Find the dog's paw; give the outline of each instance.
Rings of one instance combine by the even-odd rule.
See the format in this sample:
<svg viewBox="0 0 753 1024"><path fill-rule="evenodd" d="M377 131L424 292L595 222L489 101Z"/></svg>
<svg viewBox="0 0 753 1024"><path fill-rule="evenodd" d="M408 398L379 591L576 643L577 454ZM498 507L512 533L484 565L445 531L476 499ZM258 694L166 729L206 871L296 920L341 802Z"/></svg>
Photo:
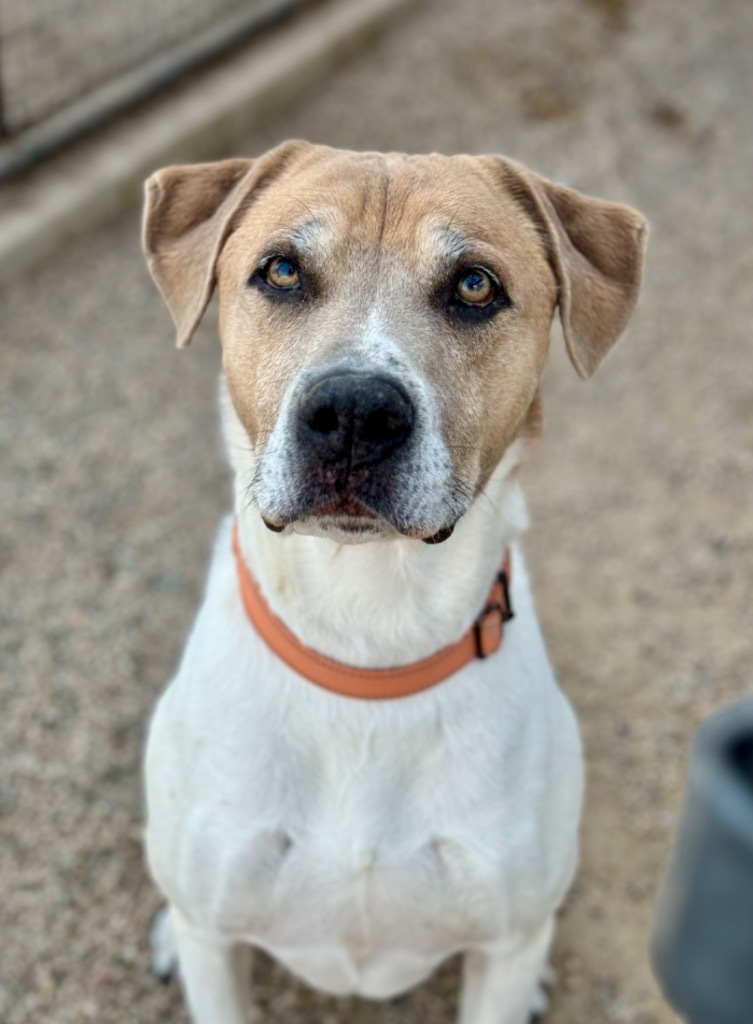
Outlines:
<svg viewBox="0 0 753 1024"><path fill-rule="evenodd" d="M151 961L151 969L158 979L164 983L168 982L177 970L178 964L178 953L168 905L164 906L155 914L150 933Z"/></svg>
<svg viewBox="0 0 753 1024"><path fill-rule="evenodd" d="M556 981L556 975L551 965L547 964L544 969L534 991L530 1011L530 1022L536 1022L542 1020L549 1007L549 1001L548 990Z"/></svg>

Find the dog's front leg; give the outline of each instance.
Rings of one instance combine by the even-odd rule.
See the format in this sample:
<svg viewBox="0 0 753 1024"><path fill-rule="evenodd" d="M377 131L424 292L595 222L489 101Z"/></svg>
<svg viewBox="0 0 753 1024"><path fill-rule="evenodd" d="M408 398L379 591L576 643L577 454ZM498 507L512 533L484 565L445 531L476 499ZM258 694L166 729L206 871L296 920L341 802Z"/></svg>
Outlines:
<svg viewBox="0 0 753 1024"><path fill-rule="evenodd" d="M171 915L178 955L180 977L194 1024L247 1024L247 1013L249 974L247 967L251 951L249 946L235 944L202 933L196 929L173 907Z"/></svg>
<svg viewBox="0 0 753 1024"><path fill-rule="evenodd" d="M554 929L554 919L550 918L529 940L515 952L487 947L471 950L464 955L463 978L459 1024L526 1024L531 1018L539 1015L547 1007L541 986L547 974L547 960Z"/></svg>

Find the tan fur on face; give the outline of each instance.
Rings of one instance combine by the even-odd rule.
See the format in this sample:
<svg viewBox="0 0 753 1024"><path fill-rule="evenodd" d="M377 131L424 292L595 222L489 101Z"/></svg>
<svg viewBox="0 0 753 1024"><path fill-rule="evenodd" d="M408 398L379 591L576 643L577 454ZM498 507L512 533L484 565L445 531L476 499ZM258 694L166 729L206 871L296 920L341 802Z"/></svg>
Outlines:
<svg viewBox="0 0 753 1024"><path fill-rule="evenodd" d="M645 235L645 222L632 208L591 199L543 180L505 158L356 154L291 142L257 160L163 170L148 184L145 241L151 269L179 328L179 344L187 344L217 281L219 285L223 363L233 403L257 453L263 453L291 384L310 372L342 363L393 365L425 382L436 403L438 424L452 459L454 477L471 496L478 493L514 438L536 434L539 425L538 382L546 356L553 310L559 306L570 357L582 377L592 374L625 325L637 297ZM459 266L486 266L500 278L512 302L488 320L465 324L449 313L443 299ZM274 252L295 253L306 275L310 296L299 304L280 304L249 282L265 257Z"/></svg>

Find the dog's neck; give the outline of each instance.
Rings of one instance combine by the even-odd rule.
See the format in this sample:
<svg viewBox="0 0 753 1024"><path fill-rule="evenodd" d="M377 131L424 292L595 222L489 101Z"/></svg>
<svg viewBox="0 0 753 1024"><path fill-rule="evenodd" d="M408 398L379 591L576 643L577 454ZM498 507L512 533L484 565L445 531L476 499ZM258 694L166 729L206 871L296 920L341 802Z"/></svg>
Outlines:
<svg viewBox="0 0 753 1024"><path fill-rule="evenodd" d="M343 545L327 539L296 534L280 535L269 532L255 509L246 506L246 478L238 476L236 507L242 553L273 611L303 643L331 658L357 667L388 668L422 659L460 638L483 607L492 581L507 548L526 525L525 501L514 470L519 453L510 451L484 491L459 522L452 537L440 545L427 545L418 540L396 539Z"/></svg>

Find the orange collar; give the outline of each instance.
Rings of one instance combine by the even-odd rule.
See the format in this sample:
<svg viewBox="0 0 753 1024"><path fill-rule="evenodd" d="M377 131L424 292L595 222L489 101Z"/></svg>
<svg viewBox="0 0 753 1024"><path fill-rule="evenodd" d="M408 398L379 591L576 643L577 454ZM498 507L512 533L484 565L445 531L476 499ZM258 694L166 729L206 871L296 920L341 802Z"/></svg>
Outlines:
<svg viewBox="0 0 753 1024"><path fill-rule="evenodd" d="M485 658L497 651L502 641L504 623L513 617L509 596L510 552L506 552L502 569L495 579L484 608L467 633L457 642L424 659L405 666L385 669L367 669L352 667L326 657L303 644L270 609L243 558L240 548L237 521L233 525L233 547L242 600L248 617L257 632L277 656L298 673L319 686L344 696L365 699L386 699L408 696L438 684L477 658Z"/></svg>

